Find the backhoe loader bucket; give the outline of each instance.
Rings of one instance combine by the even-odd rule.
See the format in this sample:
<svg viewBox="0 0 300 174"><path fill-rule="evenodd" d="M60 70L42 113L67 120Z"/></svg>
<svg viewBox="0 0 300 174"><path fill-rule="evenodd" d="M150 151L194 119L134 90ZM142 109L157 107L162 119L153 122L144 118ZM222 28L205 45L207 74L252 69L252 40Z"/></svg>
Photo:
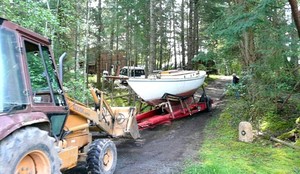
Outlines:
<svg viewBox="0 0 300 174"><path fill-rule="evenodd" d="M136 115L136 109L132 107L113 107L111 108L114 113L115 117L115 121L113 131L113 135L117 137L123 136L126 137L130 137L134 139L136 139L140 137L139 131L135 115Z"/></svg>
<svg viewBox="0 0 300 174"><path fill-rule="evenodd" d="M105 124L108 128L104 129L105 131L114 137L127 137L131 138L136 139L140 137L139 131L136 119L136 109L133 107L111 107L104 98L104 96L103 92L98 90L98 89L91 87L90 90L91 93L95 103L97 112L97 118L92 119L94 123L95 123L97 127L104 128Z"/></svg>

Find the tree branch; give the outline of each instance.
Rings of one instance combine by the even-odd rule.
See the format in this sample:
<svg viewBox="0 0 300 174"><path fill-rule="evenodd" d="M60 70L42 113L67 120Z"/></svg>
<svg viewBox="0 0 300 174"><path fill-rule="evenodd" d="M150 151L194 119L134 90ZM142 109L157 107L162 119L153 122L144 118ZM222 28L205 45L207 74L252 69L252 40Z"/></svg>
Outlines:
<svg viewBox="0 0 300 174"><path fill-rule="evenodd" d="M291 92L282 104L280 108L280 109L284 109L283 108L290 98L292 96L293 92ZM296 90L299 85L300 85L300 81L298 81L294 87L292 91Z"/></svg>

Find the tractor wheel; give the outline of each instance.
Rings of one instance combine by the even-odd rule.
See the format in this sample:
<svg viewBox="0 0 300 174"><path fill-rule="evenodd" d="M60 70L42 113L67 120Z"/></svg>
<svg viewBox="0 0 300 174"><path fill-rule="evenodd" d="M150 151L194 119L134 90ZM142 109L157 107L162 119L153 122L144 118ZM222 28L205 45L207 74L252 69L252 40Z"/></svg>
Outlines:
<svg viewBox="0 0 300 174"><path fill-rule="evenodd" d="M35 173L52 174L60 174L60 160L56 149L54 143L54 138L49 137L47 132L34 127L27 127L16 131L1 141L0 142L0 165L1 173L10 174L14 174L18 173L23 174Z"/></svg>
<svg viewBox="0 0 300 174"><path fill-rule="evenodd" d="M87 154L87 165L88 173L95 174L112 174L114 171L116 167L117 159L117 152L115 144L110 140L108 139L98 139L91 143L89 150Z"/></svg>

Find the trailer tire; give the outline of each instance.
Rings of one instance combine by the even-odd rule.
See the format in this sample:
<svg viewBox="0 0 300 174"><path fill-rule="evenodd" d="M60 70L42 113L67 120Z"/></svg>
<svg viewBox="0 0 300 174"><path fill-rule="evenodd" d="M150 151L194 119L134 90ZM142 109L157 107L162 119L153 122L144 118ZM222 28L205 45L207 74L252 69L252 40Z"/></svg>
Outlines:
<svg viewBox="0 0 300 174"><path fill-rule="evenodd" d="M116 167L117 161L117 152L115 144L110 140L108 139L98 139L94 141L93 141L87 153L87 167L88 173L93 174L110 174L114 173Z"/></svg>
<svg viewBox="0 0 300 174"><path fill-rule="evenodd" d="M206 111L209 112L212 110L212 101L210 97L206 97L205 99L206 105Z"/></svg>
<svg viewBox="0 0 300 174"><path fill-rule="evenodd" d="M16 131L4 139L0 141L0 165L1 173L13 174L14 173L43 173L60 174L60 166L61 162L59 158L57 149L54 143L54 138L51 138L46 131L43 131L35 127L26 127Z"/></svg>

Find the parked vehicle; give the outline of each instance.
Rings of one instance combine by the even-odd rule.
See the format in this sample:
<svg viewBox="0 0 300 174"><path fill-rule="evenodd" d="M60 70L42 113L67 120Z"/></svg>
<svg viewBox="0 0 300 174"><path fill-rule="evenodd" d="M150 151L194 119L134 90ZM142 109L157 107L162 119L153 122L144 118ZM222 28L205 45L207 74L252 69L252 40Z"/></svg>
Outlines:
<svg viewBox="0 0 300 174"><path fill-rule="evenodd" d="M127 83L127 78L145 78L145 72L144 68L140 67L128 66L124 66L120 71L121 83Z"/></svg>

